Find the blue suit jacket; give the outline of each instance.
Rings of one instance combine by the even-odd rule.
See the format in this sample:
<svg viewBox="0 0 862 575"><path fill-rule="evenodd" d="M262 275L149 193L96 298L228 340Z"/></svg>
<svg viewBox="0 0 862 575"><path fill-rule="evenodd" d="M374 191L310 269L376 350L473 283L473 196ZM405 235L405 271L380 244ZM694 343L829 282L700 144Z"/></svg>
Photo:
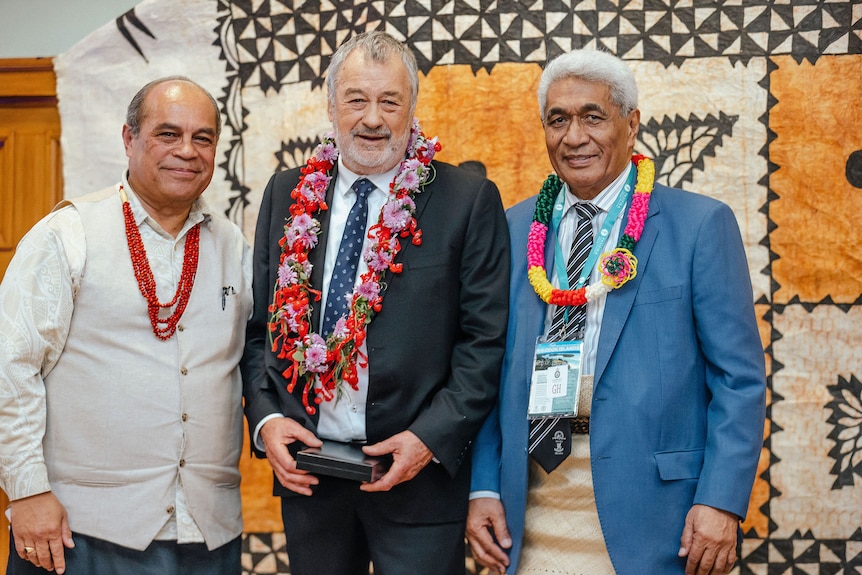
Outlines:
<svg viewBox="0 0 862 575"><path fill-rule="evenodd" d="M765 408L765 373L763 351L756 324L749 273L737 222L728 206L708 197L656 185L644 231L634 251L638 259L638 275L625 286L608 294L598 347L590 435L591 461L596 502L608 551L618 574L683 574L685 561L677 557L685 516L693 503L704 504L745 516L762 445ZM542 333L546 307L531 288L525 271L526 240L535 204L535 196L508 210L512 253L509 322L499 401L474 442L472 489L500 492L513 541L509 574L516 572L524 527L527 486L528 393L535 340ZM553 234L549 233L545 269L553 269Z"/></svg>

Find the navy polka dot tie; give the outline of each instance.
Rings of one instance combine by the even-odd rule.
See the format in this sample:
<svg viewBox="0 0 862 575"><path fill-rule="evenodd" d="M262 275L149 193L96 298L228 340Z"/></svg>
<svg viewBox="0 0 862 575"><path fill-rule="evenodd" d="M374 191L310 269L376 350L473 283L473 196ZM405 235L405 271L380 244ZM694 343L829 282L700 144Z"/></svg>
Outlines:
<svg viewBox="0 0 862 575"><path fill-rule="evenodd" d="M367 200L369 193L376 188L367 178L360 178L355 181L351 189L356 195L356 199L348 215L328 290L326 306L321 331L324 337L332 331L338 319L347 313L349 307L366 228L368 209Z"/></svg>

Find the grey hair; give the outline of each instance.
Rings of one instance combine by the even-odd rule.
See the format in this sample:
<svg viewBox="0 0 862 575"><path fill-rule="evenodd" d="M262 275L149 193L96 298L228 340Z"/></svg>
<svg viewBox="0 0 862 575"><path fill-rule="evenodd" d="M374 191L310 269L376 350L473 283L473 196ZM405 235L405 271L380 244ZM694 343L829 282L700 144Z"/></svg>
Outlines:
<svg viewBox="0 0 862 575"><path fill-rule="evenodd" d="M338 48L331 59L326 78L326 84L328 92L328 99L330 106L334 105L339 74L346 58L356 49L362 49L367 60L383 63L387 61L395 53L399 56L407 69L411 91L411 114L415 109L418 97L419 82L418 77L418 66L415 56L407 46L387 33L380 31L364 32L352 37Z"/></svg>
<svg viewBox="0 0 862 575"><path fill-rule="evenodd" d="M637 108L638 98L638 89L634 75L623 60L607 52L590 49L580 49L561 54L552 60L545 68L540 79L538 91L538 101L542 121L545 121L548 89L554 82L568 78L577 78L585 81L602 83L609 87L611 100L620 110L622 116L626 117Z"/></svg>
<svg viewBox="0 0 862 575"><path fill-rule="evenodd" d="M148 94L158 85L171 82L183 82L191 84L201 90L209 99L214 109L216 125L216 137L220 136L221 128L221 115L218 104L212 95L207 90L197 83L185 76L179 75L174 75L157 79L147 83L138 91L129 103L126 114L126 122L133 136L137 137L145 117L143 104Z"/></svg>

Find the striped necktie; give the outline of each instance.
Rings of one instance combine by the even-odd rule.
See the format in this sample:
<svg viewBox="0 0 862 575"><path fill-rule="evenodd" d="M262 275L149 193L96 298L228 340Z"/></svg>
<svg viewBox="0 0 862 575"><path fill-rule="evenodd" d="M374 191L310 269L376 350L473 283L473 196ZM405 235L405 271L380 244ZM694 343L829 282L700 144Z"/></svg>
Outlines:
<svg viewBox="0 0 862 575"><path fill-rule="evenodd" d="M571 454L571 424L569 418L547 418L530 421L529 453L549 474ZM567 273L570 289L576 285L593 244L592 219L600 209L593 204L579 202L574 205L578 218L578 224L571 248L567 265ZM586 305L572 307L566 319L566 306L560 306L555 310L548 336L549 341L558 341L568 339L583 339L586 321Z"/></svg>

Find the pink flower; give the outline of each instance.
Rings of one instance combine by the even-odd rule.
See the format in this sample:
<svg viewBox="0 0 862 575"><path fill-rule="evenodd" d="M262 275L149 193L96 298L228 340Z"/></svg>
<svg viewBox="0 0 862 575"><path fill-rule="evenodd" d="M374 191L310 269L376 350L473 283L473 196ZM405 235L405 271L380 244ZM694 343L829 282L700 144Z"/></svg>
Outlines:
<svg viewBox="0 0 862 575"><path fill-rule="evenodd" d="M304 177L300 186L300 191L305 199L310 202L322 203L325 199L326 189L331 177L325 173L317 172L312 172Z"/></svg>
<svg viewBox="0 0 862 575"><path fill-rule="evenodd" d="M438 143L438 139L436 136L431 139L427 141L427 147L421 157L427 161L424 162L427 166L427 164L431 162L433 158L436 153L436 147Z"/></svg>
<svg viewBox="0 0 862 575"><path fill-rule="evenodd" d="M317 243L317 235L320 230L319 222L306 214L301 214L293 217L290 225L286 231L286 236L289 246L293 247L296 242L300 242L300 245L308 249L313 248Z"/></svg>
<svg viewBox="0 0 862 575"><path fill-rule="evenodd" d="M380 286L376 281L365 281L360 284L357 289L357 295L365 299L370 302L372 302L376 300L379 294Z"/></svg>
<svg viewBox="0 0 862 575"><path fill-rule="evenodd" d="M384 206L382 212L383 224L395 232L398 232L406 227L410 221L412 212L416 208L411 199L409 203L404 201L399 201L395 199L390 199ZM409 196L405 199L409 200Z"/></svg>
<svg viewBox="0 0 862 575"><path fill-rule="evenodd" d="M387 270L395 255L386 250L374 249L366 253L365 259L370 269L376 272L381 272Z"/></svg>
<svg viewBox="0 0 862 575"><path fill-rule="evenodd" d="M407 190L414 190L418 189L420 181L419 177L415 171L406 171L401 175L400 180L400 187L401 187Z"/></svg>
<svg viewBox="0 0 862 575"><path fill-rule="evenodd" d="M345 317L342 317L337 320L335 325L333 329L333 335L338 338L342 339L348 336L349 332L347 328L347 321Z"/></svg>
<svg viewBox="0 0 862 575"><path fill-rule="evenodd" d="M338 156L338 152L333 141L327 141L321 145L316 155L319 160L324 161L335 162Z"/></svg>
<svg viewBox="0 0 862 575"><path fill-rule="evenodd" d="M298 275L294 269L290 259L286 259L281 262L278 269L278 282L280 289L296 283L298 278Z"/></svg>
<svg viewBox="0 0 862 575"><path fill-rule="evenodd" d="M326 344L322 337L316 333L312 333L307 339L305 353L305 369L310 372L317 373L321 373L326 371Z"/></svg>

